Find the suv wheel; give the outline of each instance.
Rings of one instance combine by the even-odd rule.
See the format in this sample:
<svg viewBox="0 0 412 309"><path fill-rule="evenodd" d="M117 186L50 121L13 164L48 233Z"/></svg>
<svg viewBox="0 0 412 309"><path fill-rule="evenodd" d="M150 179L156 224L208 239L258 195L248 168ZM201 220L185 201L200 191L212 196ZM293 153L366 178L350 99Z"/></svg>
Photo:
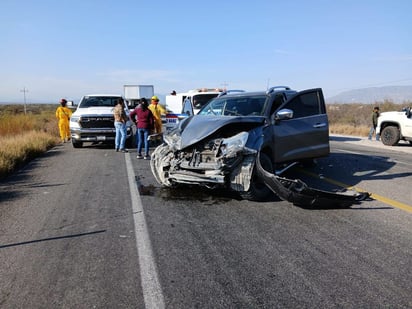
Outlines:
<svg viewBox="0 0 412 309"><path fill-rule="evenodd" d="M265 201L274 194L259 178L256 174L256 169L255 169L252 176L249 190L244 192L240 192L240 194L243 199L255 201ZM269 156L262 152L260 155L261 164L264 169L271 172L273 171L273 166Z"/></svg>
<svg viewBox="0 0 412 309"><path fill-rule="evenodd" d="M381 138L382 142L384 145L393 146L397 144L399 142L400 138L400 133L398 128L394 126L388 126L384 128L381 133Z"/></svg>

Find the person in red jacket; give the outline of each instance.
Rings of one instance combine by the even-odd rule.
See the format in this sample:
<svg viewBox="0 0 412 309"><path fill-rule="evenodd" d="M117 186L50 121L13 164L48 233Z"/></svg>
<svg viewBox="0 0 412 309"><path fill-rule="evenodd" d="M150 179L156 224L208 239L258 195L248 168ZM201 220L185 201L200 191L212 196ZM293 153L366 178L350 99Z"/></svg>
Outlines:
<svg viewBox="0 0 412 309"><path fill-rule="evenodd" d="M150 159L149 152L149 144L148 137L151 131L154 127L154 117L152 113L148 108L148 104L146 99L142 98L139 106L134 109L130 114L131 119L136 119L137 125L137 154L138 152L137 158L139 159L143 158L142 155L142 147L144 143L145 153L144 159Z"/></svg>

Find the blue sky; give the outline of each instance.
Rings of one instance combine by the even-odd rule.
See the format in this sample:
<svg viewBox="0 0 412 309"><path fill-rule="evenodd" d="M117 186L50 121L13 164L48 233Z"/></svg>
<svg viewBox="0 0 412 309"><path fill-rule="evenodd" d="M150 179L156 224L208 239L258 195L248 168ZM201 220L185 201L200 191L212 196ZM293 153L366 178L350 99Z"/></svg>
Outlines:
<svg viewBox="0 0 412 309"><path fill-rule="evenodd" d="M269 86L286 85L298 90L322 87L326 98L351 89L397 85L412 85L412 1L408 0L301 0L207 1L85 0L0 0L0 102L23 102L23 87L28 88L27 102L58 102L59 98L77 99L86 93L123 93L123 84L153 84L156 94L163 96L173 90L183 92L193 88L226 86L230 89L263 90Z"/></svg>

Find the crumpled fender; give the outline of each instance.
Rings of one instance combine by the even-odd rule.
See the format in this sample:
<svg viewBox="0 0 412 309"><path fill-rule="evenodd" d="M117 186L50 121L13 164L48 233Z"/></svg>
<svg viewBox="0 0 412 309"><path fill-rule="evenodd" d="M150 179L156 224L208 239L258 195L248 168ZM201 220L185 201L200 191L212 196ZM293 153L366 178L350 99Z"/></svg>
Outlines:
<svg viewBox="0 0 412 309"><path fill-rule="evenodd" d="M370 197L370 193L366 192L347 191L343 192L332 192L315 189L310 187L302 181L298 179L294 180L281 177L264 170L260 162L260 154L259 152L256 162L256 170L257 174L268 187L281 199L292 203L295 205L306 207L326 207L330 208L343 207L348 207L354 204L356 204Z"/></svg>

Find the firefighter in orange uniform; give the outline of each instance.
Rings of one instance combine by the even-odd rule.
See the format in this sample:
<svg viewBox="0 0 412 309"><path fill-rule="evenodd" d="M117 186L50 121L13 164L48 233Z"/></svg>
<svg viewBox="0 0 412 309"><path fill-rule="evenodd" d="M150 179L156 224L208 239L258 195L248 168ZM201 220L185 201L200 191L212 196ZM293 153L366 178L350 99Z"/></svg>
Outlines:
<svg viewBox="0 0 412 309"><path fill-rule="evenodd" d="M150 109L154 117L154 125L155 133L158 134L161 139L162 130L163 130L162 126L162 122L161 115L165 115L166 114L166 110L159 104L159 99L156 95L151 98L151 103L148 108Z"/></svg>

